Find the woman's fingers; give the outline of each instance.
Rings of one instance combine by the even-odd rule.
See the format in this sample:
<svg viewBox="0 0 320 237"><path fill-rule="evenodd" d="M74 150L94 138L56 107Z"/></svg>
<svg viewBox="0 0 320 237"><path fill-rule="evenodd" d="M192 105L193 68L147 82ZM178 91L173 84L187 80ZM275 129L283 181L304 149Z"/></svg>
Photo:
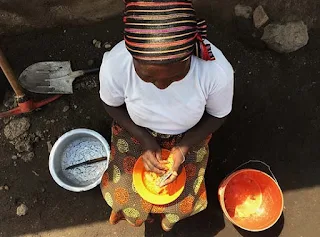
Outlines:
<svg viewBox="0 0 320 237"><path fill-rule="evenodd" d="M159 174L163 174L166 172L155 167L149 162L145 162L144 165L144 166L147 172L148 171L155 172L155 173Z"/></svg>
<svg viewBox="0 0 320 237"><path fill-rule="evenodd" d="M154 153L150 152L146 152L143 156L145 167L148 171L151 171L160 174L164 174L166 169L164 165L159 162L155 156Z"/></svg>
<svg viewBox="0 0 320 237"><path fill-rule="evenodd" d="M162 161L162 157L161 150L157 150L155 153L156 160L157 159L160 163Z"/></svg>
<svg viewBox="0 0 320 237"><path fill-rule="evenodd" d="M184 159L184 158L181 153L182 152L174 152L173 150L174 158L174 163L172 169L173 172L171 176L165 181L161 184L160 183L160 187L162 187L171 183L177 179L179 170L181 167L181 165Z"/></svg>
<svg viewBox="0 0 320 237"><path fill-rule="evenodd" d="M173 171L172 175L165 181L164 182L160 184L160 188L161 187L165 186L175 181L178 176L178 173L175 171Z"/></svg>
<svg viewBox="0 0 320 237"><path fill-rule="evenodd" d="M164 164L163 165L170 163L166 160L162 160L161 159L160 164Z"/></svg>

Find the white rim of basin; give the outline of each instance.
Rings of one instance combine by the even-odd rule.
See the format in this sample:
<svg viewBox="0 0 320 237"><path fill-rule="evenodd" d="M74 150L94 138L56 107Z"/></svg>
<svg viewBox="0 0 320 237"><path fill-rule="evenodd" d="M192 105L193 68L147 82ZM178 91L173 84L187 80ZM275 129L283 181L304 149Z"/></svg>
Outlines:
<svg viewBox="0 0 320 237"><path fill-rule="evenodd" d="M86 134L91 135L96 138L102 143L106 150L108 159L107 161L107 165L104 171L107 170L109 162L110 156L110 147L108 143L104 137L100 134L97 132L93 130L80 128L81 129L75 129L65 133L56 141L50 153L49 158L49 170L52 177L57 184L61 187L67 190L75 192L81 192L90 190L94 188L100 184L101 182L102 177L93 183L85 187L74 187L67 184L61 181L56 172L54 168L54 162L53 157L56 152L57 149L67 137L77 134L85 133Z"/></svg>

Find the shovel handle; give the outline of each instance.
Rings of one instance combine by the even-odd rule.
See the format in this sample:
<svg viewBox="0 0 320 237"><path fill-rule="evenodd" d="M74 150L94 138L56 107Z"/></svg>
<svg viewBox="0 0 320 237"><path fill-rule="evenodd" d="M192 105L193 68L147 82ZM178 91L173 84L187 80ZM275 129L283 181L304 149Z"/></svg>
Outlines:
<svg viewBox="0 0 320 237"><path fill-rule="evenodd" d="M0 50L0 66L10 84L14 91L18 100L24 97L25 97L25 95L21 86L19 85L16 77L5 56L1 49Z"/></svg>
<svg viewBox="0 0 320 237"><path fill-rule="evenodd" d="M96 68L92 69L82 70L84 74L88 74L95 73L100 71L100 68Z"/></svg>

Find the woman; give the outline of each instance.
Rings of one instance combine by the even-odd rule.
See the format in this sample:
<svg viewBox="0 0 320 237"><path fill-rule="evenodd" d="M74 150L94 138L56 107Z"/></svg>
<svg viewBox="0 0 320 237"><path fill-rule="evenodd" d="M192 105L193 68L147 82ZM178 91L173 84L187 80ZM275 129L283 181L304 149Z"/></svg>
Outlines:
<svg viewBox="0 0 320 237"><path fill-rule="evenodd" d="M124 18L125 28L125 39L113 48L111 52L104 56L100 74L100 95L107 111L115 122L112 128L111 161L108 169L104 175L101 186L102 193L106 201L113 210L110 217L110 221L113 225L123 218L135 226L139 226L148 219L150 213L157 213L162 214L162 228L168 232L178 221L195 214L205 209L207 205L206 191L204 176L209 154L208 145L211 136L223 123L227 115L231 112L233 93L233 68L220 51L205 39L206 35L206 26L204 21L197 21L191 0L177 0L173 1L163 0L155 2L149 0L131 1L126 1L126 6ZM165 168L161 156L161 148L169 149L174 157L173 174L163 185L168 184L176 179L182 165L186 168L187 178L185 189L177 200L167 205L153 205L145 201L137 194L132 182L132 169L137 159L142 155L145 169L161 174L165 174Z"/></svg>

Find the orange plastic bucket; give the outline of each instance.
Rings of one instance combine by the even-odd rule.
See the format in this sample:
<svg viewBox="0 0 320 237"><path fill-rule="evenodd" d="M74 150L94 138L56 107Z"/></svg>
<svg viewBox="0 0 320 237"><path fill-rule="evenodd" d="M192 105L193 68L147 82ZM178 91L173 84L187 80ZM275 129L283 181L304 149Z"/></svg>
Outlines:
<svg viewBox="0 0 320 237"><path fill-rule="evenodd" d="M220 204L225 215L232 223L241 228L248 231L256 232L265 230L273 226L279 219L282 213L284 205L283 195L281 189L276 181L267 174L261 171L253 169L242 169L233 173L224 180L220 185L218 193Z"/></svg>

